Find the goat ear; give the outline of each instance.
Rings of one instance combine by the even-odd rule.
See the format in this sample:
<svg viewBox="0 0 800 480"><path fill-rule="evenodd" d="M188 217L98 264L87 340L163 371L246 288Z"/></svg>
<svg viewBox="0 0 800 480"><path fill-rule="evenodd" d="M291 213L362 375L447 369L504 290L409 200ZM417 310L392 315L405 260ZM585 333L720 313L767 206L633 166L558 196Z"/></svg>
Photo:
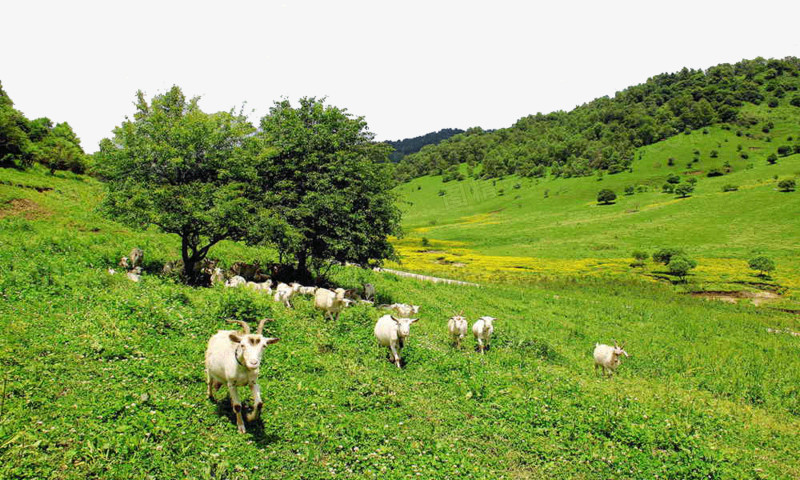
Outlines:
<svg viewBox="0 0 800 480"><path fill-rule="evenodd" d="M265 345L268 345L276 343L281 339L277 338L273 338L269 337L271 338L264 338Z"/></svg>
<svg viewBox="0 0 800 480"><path fill-rule="evenodd" d="M241 337L234 333L230 333L229 336L230 341L234 342L235 343L240 343L241 341Z"/></svg>

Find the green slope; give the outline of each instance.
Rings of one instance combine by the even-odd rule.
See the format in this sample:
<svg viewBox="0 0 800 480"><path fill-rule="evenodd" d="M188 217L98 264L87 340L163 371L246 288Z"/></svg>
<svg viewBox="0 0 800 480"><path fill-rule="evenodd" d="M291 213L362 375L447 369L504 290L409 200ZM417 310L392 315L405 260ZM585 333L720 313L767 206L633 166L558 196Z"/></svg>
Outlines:
<svg viewBox="0 0 800 480"><path fill-rule="evenodd" d="M155 274L161 263L177 257L177 239L154 232L134 232L99 217L94 210L103 191L97 182L82 177L0 169L0 358L4 398L0 420L0 478L543 478L797 478L800 474L798 457L800 361L796 336L768 333L767 328L800 331L798 316L677 296L668 287L631 280L545 281L531 286L490 284L482 288L433 285L345 267L334 274L337 283L351 288L363 281L375 282L381 301L410 301L423 307L405 352L406 368L397 370L374 344L371 325L381 313L365 305L344 311L338 324L327 321L304 299L291 311L252 291L222 289L192 289ZM265 316L275 317L268 331L283 340L265 353L262 381L265 403L263 424L248 424L248 434L238 435L224 391L216 405L206 401L202 363L206 339L231 317L253 320ZM484 358L467 348L456 352L447 344L446 318L461 308L471 320L486 314L498 317L493 347ZM613 379L599 379L592 370L591 352L595 342L625 341L630 356ZM105 271L133 246L145 248L147 272L139 285ZM549 197L591 217L597 209L575 192L595 190L596 183L574 188L563 180L561 194ZM270 258L271 252L226 243L211 253L225 262ZM441 214L442 223L458 221L459 214ZM438 186L428 178L418 183L426 189ZM475 212L497 208L492 199ZM485 248L514 248L489 242Z"/></svg>

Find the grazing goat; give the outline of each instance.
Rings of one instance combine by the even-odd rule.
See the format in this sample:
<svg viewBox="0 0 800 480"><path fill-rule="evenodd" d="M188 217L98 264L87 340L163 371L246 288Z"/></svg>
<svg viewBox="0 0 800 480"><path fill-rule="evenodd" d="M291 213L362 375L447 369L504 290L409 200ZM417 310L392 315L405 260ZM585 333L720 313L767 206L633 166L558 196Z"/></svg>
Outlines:
<svg viewBox="0 0 800 480"><path fill-rule="evenodd" d="M401 304L396 303L389 305L380 305L379 308L392 310L396 313L401 317L411 317L411 315L419 314L419 306L415 305Z"/></svg>
<svg viewBox="0 0 800 480"><path fill-rule="evenodd" d="M370 302L374 301L375 293L376 293L374 285L370 283L365 283L363 286L364 296L363 300Z"/></svg>
<svg viewBox="0 0 800 480"><path fill-rule="evenodd" d="M323 288L318 288L314 294L315 308L325 311L325 315L337 322L340 311L346 307L348 303L345 297L348 291L341 288L338 288L333 291Z"/></svg>
<svg viewBox="0 0 800 480"><path fill-rule="evenodd" d="M393 362L399 369L401 366L400 352L404 346L406 340L410 334L410 325L418 320L417 318L397 318L388 314L379 318L376 323L374 330L374 334L381 346L388 347L390 351L389 360Z"/></svg>
<svg viewBox="0 0 800 480"><path fill-rule="evenodd" d="M301 287L299 283L294 282L288 285L284 283L280 283L276 286L274 294L274 301L278 302L282 302L288 308L292 308L291 300L294 295L298 292Z"/></svg>
<svg viewBox="0 0 800 480"><path fill-rule="evenodd" d="M462 317L463 311L456 315L450 318L448 322L448 330L451 336L453 342L457 348L460 348L462 339L466 336L468 329L468 323L465 317Z"/></svg>
<svg viewBox="0 0 800 480"><path fill-rule="evenodd" d="M315 295L316 291L319 287L309 286L301 286L298 291L297 294L302 295Z"/></svg>
<svg viewBox="0 0 800 480"><path fill-rule="evenodd" d="M228 320L242 325L243 333L230 330L220 330L210 338L205 355L205 367L207 378L207 389L208 397L211 401L215 401L214 394L223 384L227 385L232 406L235 413L239 433L245 433L245 428L242 416L242 405L239 399L237 387L247 385L251 388L254 403L253 410L247 417L247 421L253 421L259 417L263 406L258 378L264 346L279 342L279 338L263 337L262 332L264 324L269 319L262 319L259 323L255 334L251 334L249 325L243 321Z"/></svg>
<svg viewBox="0 0 800 480"><path fill-rule="evenodd" d="M477 342L479 351L484 354L486 349L489 348L490 337L493 333L493 322L495 318L487 316L480 317L474 324L472 328L473 334Z"/></svg>
<svg viewBox="0 0 800 480"><path fill-rule="evenodd" d="M225 286L228 287L233 288L238 287L242 285L246 285L247 282L244 277L236 275L236 276L231 277L230 279L225 282Z"/></svg>
<svg viewBox="0 0 800 480"><path fill-rule="evenodd" d="M606 372L610 376L615 372L616 368L620 365L621 361L620 356L624 355L628 358L628 354L624 349L624 345L619 347L616 341L614 341L614 346L596 343L594 353L593 351L595 371L596 373L599 366L601 369L601 375L605 376Z"/></svg>
<svg viewBox="0 0 800 480"><path fill-rule="evenodd" d="M142 265L144 253L142 249L136 247L131 250L129 255L130 263L130 268L134 268L139 267Z"/></svg>
<svg viewBox="0 0 800 480"><path fill-rule="evenodd" d="M269 295L272 293L271 284L272 286L272 280L267 280L261 283L249 281L248 280L245 286L255 291L262 291Z"/></svg>

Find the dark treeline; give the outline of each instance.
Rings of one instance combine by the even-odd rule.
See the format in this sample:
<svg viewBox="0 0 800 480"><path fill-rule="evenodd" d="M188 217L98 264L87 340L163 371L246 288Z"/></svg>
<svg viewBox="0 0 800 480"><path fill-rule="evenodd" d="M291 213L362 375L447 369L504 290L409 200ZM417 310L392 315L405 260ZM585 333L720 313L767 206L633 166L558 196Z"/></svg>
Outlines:
<svg viewBox="0 0 800 480"><path fill-rule="evenodd" d="M426 145L435 145L453 136L464 132L464 130L447 128L420 136L412 138L408 138L401 140L385 142L395 149L389 157L392 162L396 163L406 156L417 152Z"/></svg>
<svg viewBox="0 0 800 480"><path fill-rule="evenodd" d="M47 166L53 174L57 170L70 170L76 173L83 173L87 164L87 157L80 145L80 140L67 122L55 124L47 117L29 120L19 111L14 108L14 103L3 89L0 82L0 166L13 166L24 169L36 162Z"/></svg>
<svg viewBox="0 0 800 480"><path fill-rule="evenodd" d="M395 169L396 179L403 182L422 175L444 175L445 181L462 179L465 175L459 172L459 164L468 164L467 174L485 178L514 174L529 177L549 174L559 177L587 176L598 170L617 173L630 168L635 149L681 133L719 123L738 124L753 124L754 118L741 112L743 105L767 102L770 107L778 106L783 98L788 96L790 105L800 106L800 96L797 92L800 81L800 60L795 57L767 60L759 57L734 64L723 64L704 70L684 69L675 73L657 75L640 84L617 93L613 98L601 97L567 112L559 111L544 115L540 113L522 118L509 128L488 132L475 128L454 136L436 145L429 145L404 158Z"/></svg>

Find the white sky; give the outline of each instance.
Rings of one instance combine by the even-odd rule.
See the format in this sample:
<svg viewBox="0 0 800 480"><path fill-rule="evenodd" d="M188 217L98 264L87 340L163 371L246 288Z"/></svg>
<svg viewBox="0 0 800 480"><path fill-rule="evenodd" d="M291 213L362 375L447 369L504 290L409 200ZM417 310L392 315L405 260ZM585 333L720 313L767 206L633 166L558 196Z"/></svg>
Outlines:
<svg viewBox="0 0 800 480"><path fill-rule="evenodd" d="M444 128L506 128L525 115L574 107L600 96L609 95L660 73L676 71L683 67L702 68L746 58L800 56L800 36L797 29L800 7L799 1L543 1L285 1L66 1L6 0L0 8L0 80L18 109L31 119L43 116L72 125L88 153L97 150L97 143L133 111L134 93L140 88L150 97L177 83L188 96L200 95L204 111L227 110L246 102L254 123L281 97L328 96L328 102L364 117L379 140L405 139Z"/></svg>

